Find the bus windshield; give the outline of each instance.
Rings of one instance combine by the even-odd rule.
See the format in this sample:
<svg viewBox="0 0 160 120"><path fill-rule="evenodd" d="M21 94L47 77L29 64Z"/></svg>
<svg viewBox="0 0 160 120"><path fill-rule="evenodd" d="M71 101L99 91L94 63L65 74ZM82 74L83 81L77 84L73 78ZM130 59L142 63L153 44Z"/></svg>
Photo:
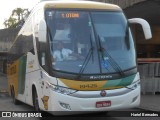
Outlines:
<svg viewBox="0 0 160 120"><path fill-rule="evenodd" d="M76 10L54 10L50 9L45 12L48 30L49 42L52 60L53 61L52 66L53 70L66 73L90 75L95 74L118 74L125 71L130 70L136 67L136 57L134 44L130 29L128 26L128 23L123 13L118 11L88 11L82 10L84 11Z"/></svg>

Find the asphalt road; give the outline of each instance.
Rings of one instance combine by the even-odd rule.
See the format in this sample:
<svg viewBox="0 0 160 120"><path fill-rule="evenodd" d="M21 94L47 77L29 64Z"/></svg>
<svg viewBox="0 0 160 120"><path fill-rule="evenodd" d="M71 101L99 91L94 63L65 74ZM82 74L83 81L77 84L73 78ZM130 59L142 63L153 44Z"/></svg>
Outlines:
<svg viewBox="0 0 160 120"><path fill-rule="evenodd" d="M87 119L92 120L108 120L106 119L113 120L159 120L160 118L160 117L132 117L130 116L126 117L121 114L124 114L128 112L126 111L131 111L132 114L132 112L134 113L138 112L142 113L146 111L139 109L126 109L128 110L118 111L111 111L106 114L107 113L98 113L90 114L80 115L70 116L66 116L58 117L49 115L52 117L46 119L49 120L47 119L58 120L74 120L72 119L80 120L89 120ZM11 98L6 94L2 93L0 93L0 111L1 111L0 114L2 114L1 112L6 111L33 111L33 107L27 105L23 103L19 105L14 105ZM0 120L20 120L23 118L17 118L18 117L14 118L0 118ZM24 118L22 119L25 120L39 120L39 118Z"/></svg>

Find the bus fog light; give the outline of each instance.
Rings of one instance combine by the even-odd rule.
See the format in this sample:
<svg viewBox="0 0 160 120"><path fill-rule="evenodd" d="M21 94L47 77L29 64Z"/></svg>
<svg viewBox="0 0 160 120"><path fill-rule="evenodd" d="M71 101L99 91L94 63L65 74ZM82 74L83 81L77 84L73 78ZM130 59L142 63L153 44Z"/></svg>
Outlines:
<svg viewBox="0 0 160 120"><path fill-rule="evenodd" d="M138 97L137 95L136 98L135 96L132 100L132 103L136 101Z"/></svg>
<svg viewBox="0 0 160 120"><path fill-rule="evenodd" d="M65 103L59 102L59 103L61 106L62 107L66 109L71 110L70 105Z"/></svg>

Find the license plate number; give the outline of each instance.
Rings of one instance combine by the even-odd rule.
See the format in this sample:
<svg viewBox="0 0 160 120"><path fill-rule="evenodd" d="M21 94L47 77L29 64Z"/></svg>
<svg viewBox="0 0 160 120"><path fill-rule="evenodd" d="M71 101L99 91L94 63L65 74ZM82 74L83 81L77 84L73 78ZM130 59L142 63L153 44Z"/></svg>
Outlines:
<svg viewBox="0 0 160 120"><path fill-rule="evenodd" d="M111 101L99 101L101 102L96 102L96 108L106 107L110 107L111 105Z"/></svg>

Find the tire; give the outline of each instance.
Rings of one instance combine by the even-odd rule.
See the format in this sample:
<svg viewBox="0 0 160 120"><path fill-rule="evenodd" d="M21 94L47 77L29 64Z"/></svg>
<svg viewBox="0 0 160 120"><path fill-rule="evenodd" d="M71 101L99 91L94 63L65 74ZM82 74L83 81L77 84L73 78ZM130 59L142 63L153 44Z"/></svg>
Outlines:
<svg viewBox="0 0 160 120"><path fill-rule="evenodd" d="M39 107L38 95L37 94L36 90L34 90L33 95L33 103L35 112L39 113L43 113L42 112ZM43 117L39 117L38 119L40 120L44 120Z"/></svg>
<svg viewBox="0 0 160 120"><path fill-rule="evenodd" d="M34 90L33 98L33 102L34 108L36 112L40 112L39 104L38 97L36 90Z"/></svg>
<svg viewBox="0 0 160 120"><path fill-rule="evenodd" d="M19 105L20 103L21 102L17 100L15 96L15 92L13 87L12 86L11 93L12 100L15 105Z"/></svg>

